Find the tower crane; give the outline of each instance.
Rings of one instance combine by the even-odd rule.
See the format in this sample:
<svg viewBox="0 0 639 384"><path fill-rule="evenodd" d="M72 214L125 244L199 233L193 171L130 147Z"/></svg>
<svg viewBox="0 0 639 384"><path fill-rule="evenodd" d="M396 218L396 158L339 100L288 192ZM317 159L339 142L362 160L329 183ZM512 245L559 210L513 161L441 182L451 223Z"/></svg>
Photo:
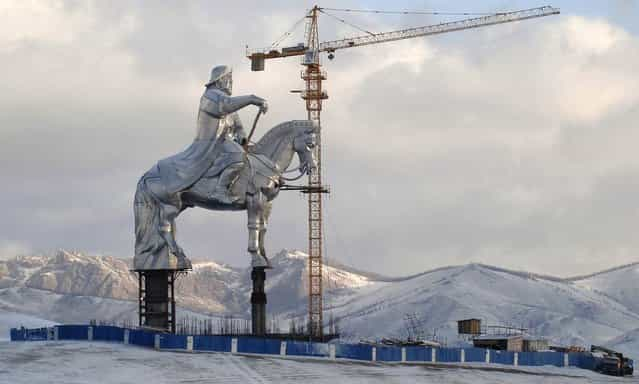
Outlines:
<svg viewBox="0 0 639 384"><path fill-rule="evenodd" d="M335 51L343 49L451 32L525 20L559 14L560 9L550 6L546 6L510 12L488 13L453 13L397 11L385 11L324 8L316 5L298 23L305 19L305 41L297 45L280 49L277 47L281 39L268 48L247 50L246 55L251 61L251 71L263 71L265 67L265 60L295 56L302 56L302 66L301 77L305 83L305 89L300 92L305 104L309 120L315 120L319 126L323 100L329 98L321 83L326 79L326 72L321 69L320 54L327 53L329 59L333 59ZM346 22L326 11L414 14L449 15L481 15L481 16L437 24L380 33L373 33L351 25L365 33L358 36L329 41L319 42L318 19L320 14L325 14ZM319 167L309 175L308 185L299 190L308 194L308 235L309 247L308 274L309 294L308 309L309 335L320 339L323 335L322 259L322 194L329 191L322 185L321 168L321 133L318 137L318 144L315 148ZM283 38L291 33L287 32Z"/></svg>

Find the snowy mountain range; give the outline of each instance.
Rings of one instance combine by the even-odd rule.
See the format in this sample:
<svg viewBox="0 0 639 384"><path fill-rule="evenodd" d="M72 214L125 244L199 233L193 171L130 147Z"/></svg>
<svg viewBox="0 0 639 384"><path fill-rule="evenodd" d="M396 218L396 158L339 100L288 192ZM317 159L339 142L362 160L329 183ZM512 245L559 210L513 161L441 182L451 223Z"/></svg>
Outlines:
<svg viewBox="0 0 639 384"><path fill-rule="evenodd" d="M324 285L326 314L339 320L342 335L352 338L402 337L405 331L403 320L404 314L415 314L421 319L424 330L450 342L456 339L456 320L473 317L482 319L484 324L514 326L528 328L531 334L549 338L552 342L564 344L607 344L639 357L639 282L639 262L587 276L565 279L509 270L481 264L445 267L404 278L389 278L336 264L324 266ZM60 251L54 255L22 256L0 262L0 310L5 313L16 313L59 322L87 322L91 319L136 321L137 278L129 271L130 260L106 256L91 256L76 252ZM250 271L210 261L200 262L195 261L192 272L178 279L177 296L181 314L200 316L230 315L249 318ZM277 317L284 326L292 317L300 320L306 312L307 256L302 252L284 250L272 258L274 268L267 273L268 312Z"/></svg>

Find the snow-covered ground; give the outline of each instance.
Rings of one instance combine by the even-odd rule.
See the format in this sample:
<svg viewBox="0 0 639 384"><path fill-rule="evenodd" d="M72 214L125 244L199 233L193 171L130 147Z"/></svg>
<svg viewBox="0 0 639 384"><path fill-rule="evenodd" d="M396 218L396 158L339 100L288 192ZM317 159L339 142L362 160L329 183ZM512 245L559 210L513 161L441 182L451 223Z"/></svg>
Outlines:
<svg viewBox="0 0 639 384"><path fill-rule="evenodd" d="M502 383L533 384L550 383L554 384L575 383L620 383L639 382L634 378L617 378L600 375L589 371L570 368L542 367L519 369L497 365L468 367L416 365L409 366L303 359L285 359L273 357L253 357L216 353L184 353L162 352L119 344L80 342L28 342L22 343L0 342L0 383L24 384L123 383L223 383L227 384L240 383L331 383L450 383L497 384Z"/></svg>

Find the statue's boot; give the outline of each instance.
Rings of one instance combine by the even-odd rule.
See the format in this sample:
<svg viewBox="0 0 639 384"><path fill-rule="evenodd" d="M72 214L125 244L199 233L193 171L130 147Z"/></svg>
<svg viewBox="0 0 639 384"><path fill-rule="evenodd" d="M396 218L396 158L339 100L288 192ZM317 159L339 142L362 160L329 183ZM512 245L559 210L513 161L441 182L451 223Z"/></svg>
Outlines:
<svg viewBox="0 0 639 384"><path fill-rule="evenodd" d="M243 163L237 163L232 165L231 165L224 170L220 176L219 180L213 193L212 197L224 204L232 204L238 201L240 198L231 194L230 188L239 175L239 174L243 167Z"/></svg>

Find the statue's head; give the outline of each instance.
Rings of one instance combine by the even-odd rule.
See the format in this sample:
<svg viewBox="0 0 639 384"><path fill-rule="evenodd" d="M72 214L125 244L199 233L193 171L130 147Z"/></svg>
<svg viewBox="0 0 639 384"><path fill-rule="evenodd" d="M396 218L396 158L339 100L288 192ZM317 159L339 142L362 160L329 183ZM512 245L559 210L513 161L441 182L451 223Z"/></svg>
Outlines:
<svg viewBox="0 0 639 384"><path fill-rule="evenodd" d="M212 86L221 90L225 92L230 95L232 92L232 71L231 67L224 65L214 67L211 71L210 81L204 85L207 87Z"/></svg>

